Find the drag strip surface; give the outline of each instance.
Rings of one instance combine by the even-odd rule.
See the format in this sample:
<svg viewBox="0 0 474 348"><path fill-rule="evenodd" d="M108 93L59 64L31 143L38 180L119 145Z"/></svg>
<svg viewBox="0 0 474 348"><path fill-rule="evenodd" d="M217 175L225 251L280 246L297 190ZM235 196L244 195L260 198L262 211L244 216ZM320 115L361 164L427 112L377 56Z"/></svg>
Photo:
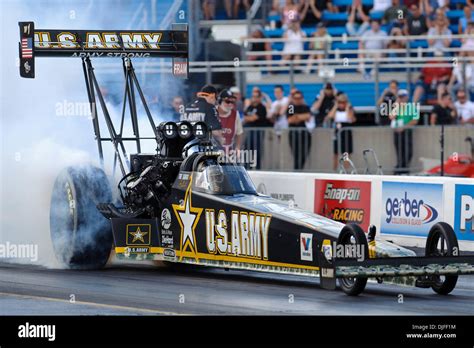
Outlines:
<svg viewBox="0 0 474 348"><path fill-rule="evenodd" d="M364 293L357 297L349 297L341 291L328 291L320 288L318 279L241 271L230 271L203 268L172 270L162 266L138 265L131 264L115 265L100 271L76 271L48 269L35 266L0 264L0 315L231 315L424 315L474 315L474 276L463 276L459 278L458 285L450 296L436 295L432 290L373 283L369 283Z"/></svg>

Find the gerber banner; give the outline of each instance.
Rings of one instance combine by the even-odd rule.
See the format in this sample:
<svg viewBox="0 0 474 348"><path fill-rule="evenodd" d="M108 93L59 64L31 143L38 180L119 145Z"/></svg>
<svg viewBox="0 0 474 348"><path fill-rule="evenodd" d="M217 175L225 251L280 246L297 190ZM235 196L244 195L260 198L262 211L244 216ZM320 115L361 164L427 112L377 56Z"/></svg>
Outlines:
<svg viewBox="0 0 474 348"><path fill-rule="evenodd" d="M371 182L338 180L323 180L315 179L315 195L314 212L339 222L346 223L355 223L360 225L364 231L367 231L370 223Z"/></svg>
<svg viewBox="0 0 474 348"><path fill-rule="evenodd" d="M414 183L398 182L384 182L382 184L382 205L381 232L387 234L409 235L416 236L427 236L430 229L434 224L443 220L443 184L437 184Z"/></svg>

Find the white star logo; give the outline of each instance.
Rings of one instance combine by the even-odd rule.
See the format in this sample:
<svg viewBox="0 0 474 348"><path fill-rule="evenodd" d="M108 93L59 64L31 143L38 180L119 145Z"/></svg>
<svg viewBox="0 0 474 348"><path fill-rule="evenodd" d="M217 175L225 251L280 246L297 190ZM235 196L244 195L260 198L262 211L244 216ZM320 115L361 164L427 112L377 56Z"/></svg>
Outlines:
<svg viewBox="0 0 474 348"><path fill-rule="evenodd" d="M182 259L186 252L191 253L193 257L197 259L197 253L195 233L195 229L198 222L203 209L194 207L192 205L191 179L185 195L183 205L172 204L175 213L178 218L178 221L181 227L181 255L180 260Z"/></svg>
<svg viewBox="0 0 474 348"><path fill-rule="evenodd" d="M139 226L136 231L137 232L130 232L130 234L134 237L132 241L132 243L135 243L137 240L143 242L141 243L145 243L144 238L145 235L149 233L147 232L141 232L141 231Z"/></svg>

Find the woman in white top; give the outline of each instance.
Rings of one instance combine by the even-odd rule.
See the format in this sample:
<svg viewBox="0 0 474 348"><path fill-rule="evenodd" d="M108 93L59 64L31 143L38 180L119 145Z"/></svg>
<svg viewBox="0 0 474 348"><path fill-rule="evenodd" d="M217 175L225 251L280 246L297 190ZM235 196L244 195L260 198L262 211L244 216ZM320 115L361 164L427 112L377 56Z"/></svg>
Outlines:
<svg viewBox="0 0 474 348"><path fill-rule="evenodd" d="M304 51L304 43L302 40L307 36L301 29L299 22L292 22L289 26L283 37L285 41L283 52L283 60L289 60L293 59L298 60L300 59L301 55Z"/></svg>
<svg viewBox="0 0 474 348"><path fill-rule="evenodd" d="M463 62L459 62L453 69L448 85L448 91L450 91L453 98L453 100L457 92L457 91L464 88L464 73L466 80L466 86L468 91L470 95L470 99L474 99L474 51L470 52L465 52L464 56L470 58L465 64L465 69Z"/></svg>
<svg viewBox="0 0 474 348"><path fill-rule="evenodd" d="M335 134L333 140L333 151L334 155L333 160L333 169L337 171L339 155L343 153L351 154L353 151L353 147L352 134L351 130L343 130L342 128L350 126L357 121L354 110L346 94L339 94L336 98L336 103L324 120L326 122L332 121L335 129ZM339 145L339 138L341 139L341 143Z"/></svg>

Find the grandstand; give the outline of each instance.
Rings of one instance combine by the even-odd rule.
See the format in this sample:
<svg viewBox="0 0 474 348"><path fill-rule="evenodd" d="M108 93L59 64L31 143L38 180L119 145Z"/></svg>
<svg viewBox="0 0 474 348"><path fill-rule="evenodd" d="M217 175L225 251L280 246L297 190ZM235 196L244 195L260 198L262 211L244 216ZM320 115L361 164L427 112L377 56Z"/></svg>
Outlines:
<svg viewBox="0 0 474 348"><path fill-rule="evenodd" d="M421 158L439 159L440 128L429 125L434 105L440 103L439 83L436 79L434 88L419 80L423 68L443 68L451 70L457 66L462 77L456 81L456 89L450 84L449 91L454 98L457 89L465 89L472 101L474 94L474 84L470 75L472 60L469 49L473 33L459 32L459 22L465 15L466 0L450 0L447 8L432 9L431 13L423 9L428 28L422 33L395 35L391 28L399 27L402 32L413 8L405 10L407 15L399 20L391 21L385 20L386 11L371 11L377 0L361 0L361 4L368 17L367 21L377 20L381 24L380 28L386 35L380 40L384 43L381 49L365 48L365 43L371 40L359 35L352 35L348 28L351 7L358 0L332 0L333 7L322 11L321 19L311 22L301 20L301 50L288 55L285 51L287 24L282 10L275 9L273 0L253 0L247 10L242 5L236 18L229 18L223 1L217 1L214 18L205 18L204 12L205 1L160 1L160 9L167 3L168 11L158 14L152 10L156 1L133 2L134 12L141 11L141 15L132 16L133 26L137 28L174 22L189 23L191 39L190 79L187 87L180 87L184 99L189 101L197 89L205 83L214 84L220 89L238 85L244 96L249 97L255 86L272 98L274 85L283 85L286 96L294 87L303 93L306 104L312 105L325 83L331 82L339 92L344 92L355 110L357 121L350 127L354 134L354 148L352 156L357 167L362 170L364 163L361 153L366 148L375 148L385 172L392 172L397 160L397 153L392 140L393 129L389 128L390 121L386 115L381 115L377 102L392 80L398 81L398 88L408 90L411 102L421 84L424 89L419 101L422 105L418 125L414 131L413 158L407 170L415 172L423 170ZM314 130L310 154L303 170L332 171L332 138L340 136L332 128L318 121ZM265 147L273 150L264 152L263 169L280 170L292 169L290 146L286 137L276 136L272 128L263 129L265 136ZM474 136L472 125L464 124L461 130L459 126L447 127L445 135L446 145L445 152L467 153L470 148L464 141L465 136ZM150 88L170 71L170 62L145 62L145 88ZM330 37L314 38L318 23ZM441 32L430 30L436 27L439 17L444 20ZM253 36L257 29L264 35ZM400 6L404 6L404 0L400 0ZM466 23L474 20L472 16Z"/></svg>
<svg viewBox="0 0 474 348"><path fill-rule="evenodd" d="M347 93L355 106L360 107L373 107L376 98L371 91L377 90L382 91L391 79L398 79L405 88L413 89L415 81L407 81L407 70L399 67L385 67L382 63L379 69L381 80L379 86L375 87L376 81L366 81L363 76L357 73L357 65L352 62L357 59L357 54L359 47L359 39L349 37L346 26L348 18L347 7L352 4L352 0L334 0L333 4L339 9L338 13L323 12L322 20L327 27L328 34L332 36L331 45L326 53L326 58L334 62L343 60L347 58L350 66L338 68L334 82L340 82L340 89ZM256 85L268 92L275 83L281 83L290 88L295 82L304 91L309 103L326 79L296 73L295 81L289 81L283 76L277 76L266 74L267 65L262 67L263 74L258 76L258 81L253 81L246 86L245 90L248 92ZM281 39L285 31L281 26L281 14L266 14L271 11L268 5L272 1L261 1L259 14L264 20L262 27L265 37L271 41L272 59L276 62L282 59L282 53L285 42ZM410 57L426 57L429 47L427 38L415 38L407 41L407 47L401 54ZM466 4L465 0L450 1L450 9L446 11L446 15L450 22L449 28L453 34L458 34L458 21L463 15L462 7ZM224 8L220 6L217 10L215 25L222 31L225 27L221 22L225 22L227 27L234 27L241 21L227 20ZM452 39L450 46L453 56L461 45L461 39ZM302 29L308 38L314 34L316 25L308 26L303 25ZM380 12L370 12L370 18L381 19L384 13ZM277 75L290 75L288 66L282 71L277 71ZM304 44L304 50L308 53L311 39L307 39ZM373 6L373 0L362 0L363 6ZM252 24L261 25L260 18L253 18ZM419 69L415 67L410 71L413 79ZM381 29L387 31L389 24L384 24ZM243 12L241 12L240 20L244 19ZM209 21L205 21L207 26L211 25ZM247 26L248 22L244 21L243 26ZM254 56L259 53L251 52ZM281 68L276 65L275 69Z"/></svg>

